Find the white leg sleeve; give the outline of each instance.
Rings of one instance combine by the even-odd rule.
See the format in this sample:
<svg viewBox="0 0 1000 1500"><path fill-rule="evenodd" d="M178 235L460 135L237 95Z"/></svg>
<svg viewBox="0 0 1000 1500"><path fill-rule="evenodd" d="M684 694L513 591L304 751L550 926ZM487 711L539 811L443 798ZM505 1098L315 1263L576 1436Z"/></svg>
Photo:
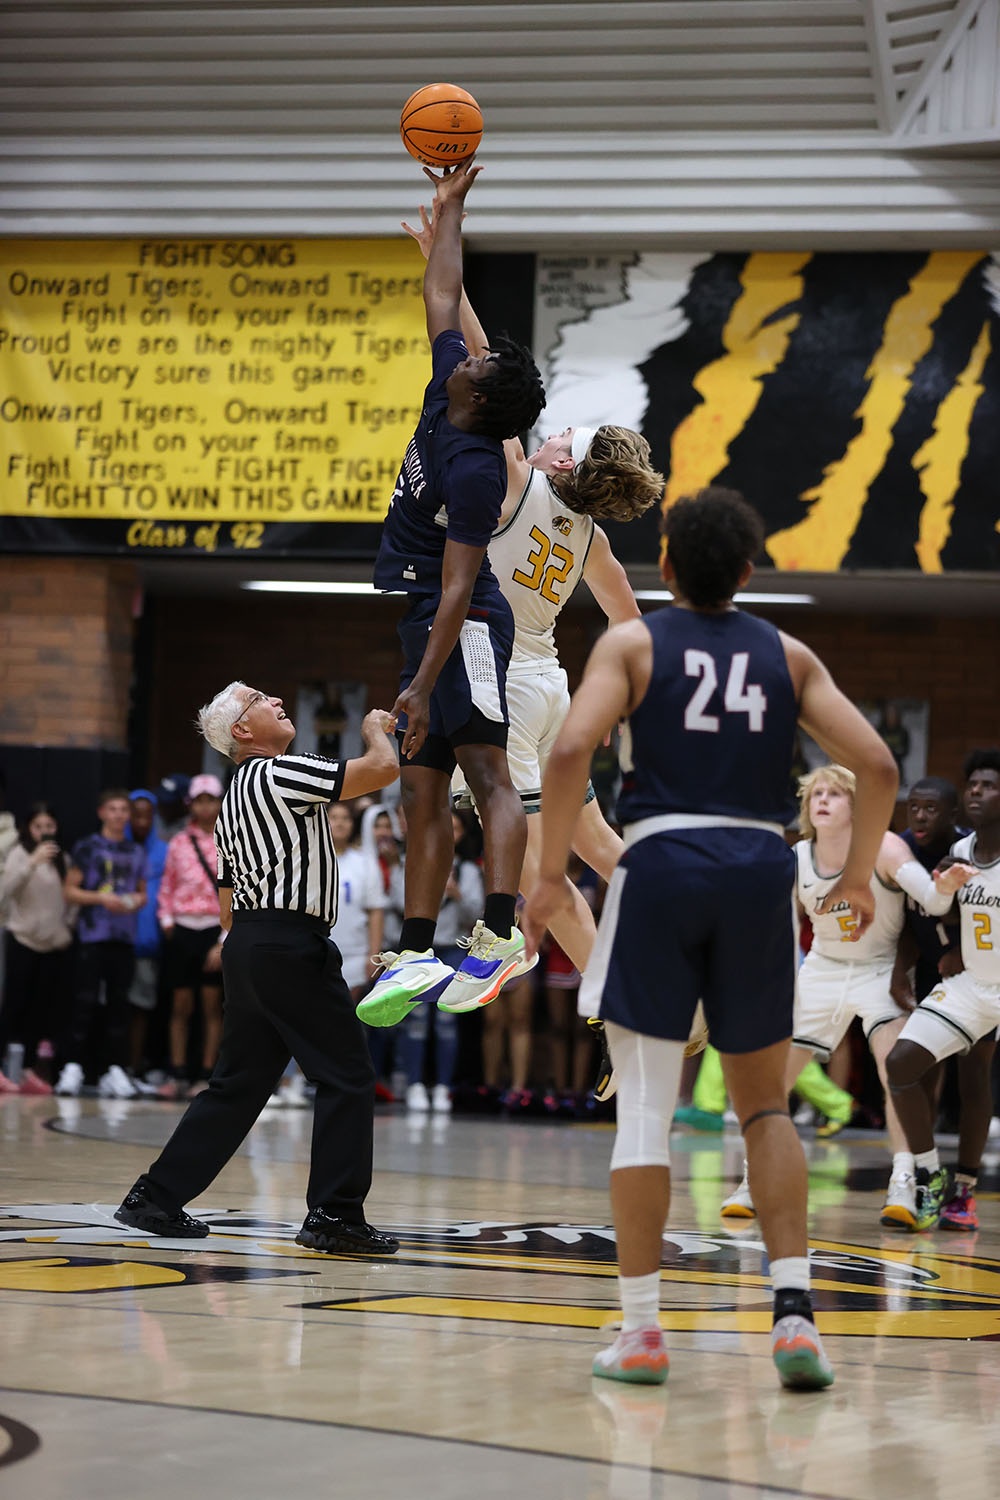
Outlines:
<svg viewBox="0 0 1000 1500"><path fill-rule="evenodd" d="M617 1133L611 1161L611 1170L633 1167L670 1165L669 1135L678 1094L685 1044L635 1033L609 1021L606 1025L606 1033L617 1078Z"/></svg>

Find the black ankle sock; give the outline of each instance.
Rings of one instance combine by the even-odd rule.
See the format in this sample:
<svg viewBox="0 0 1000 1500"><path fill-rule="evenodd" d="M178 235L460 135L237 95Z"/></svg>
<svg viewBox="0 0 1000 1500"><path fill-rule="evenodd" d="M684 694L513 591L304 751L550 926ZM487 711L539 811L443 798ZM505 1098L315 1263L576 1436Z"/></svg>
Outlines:
<svg viewBox="0 0 1000 1500"><path fill-rule="evenodd" d="M774 1298L773 1323L777 1323L779 1319L787 1315L797 1315L814 1322L810 1292L799 1289L775 1289Z"/></svg>
<svg viewBox="0 0 1000 1500"><path fill-rule="evenodd" d="M421 953L432 948L436 929L436 921L432 919L412 918L404 918L399 941L401 951L409 951Z"/></svg>
<svg viewBox="0 0 1000 1500"><path fill-rule="evenodd" d="M500 938L507 938L513 929L515 917L516 896L495 893L487 895L485 903L484 920L486 926Z"/></svg>
<svg viewBox="0 0 1000 1500"><path fill-rule="evenodd" d="M977 1181L979 1168L967 1166L957 1163L954 1169L954 1176L962 1176L971 1178L974 1185Z"/></svg>

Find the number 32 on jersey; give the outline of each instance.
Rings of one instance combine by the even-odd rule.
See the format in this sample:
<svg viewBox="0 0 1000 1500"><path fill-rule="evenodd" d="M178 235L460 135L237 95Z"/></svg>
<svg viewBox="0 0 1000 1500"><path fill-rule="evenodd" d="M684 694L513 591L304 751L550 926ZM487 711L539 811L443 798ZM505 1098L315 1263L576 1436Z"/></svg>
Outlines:
<svg viewBox="0 0 1000 1500"><path fill-rule="evenodd" d="M720 684L716 658L706 651L690 648L684 651L685 676L698 680L684 712L684 729L695 732L720 733L721 717L705 712ZM749 652L737 652L731 657L723 698L725 714L746 714L750 733L763 732L767 698L759 684L747 684L746 679L749 663Z"/></svg>
<svg viewBox="0 0 1000 1500"><path fill-rule="evenodd" d="M528 571L515 570L511 576L514 581L533 591L539 591L544 599L557 606L561 601L556 587L565 582L574 564L574 553L558 543L553 543L538 526L533 526L528 534L535 545L526 560Z"/></svg>

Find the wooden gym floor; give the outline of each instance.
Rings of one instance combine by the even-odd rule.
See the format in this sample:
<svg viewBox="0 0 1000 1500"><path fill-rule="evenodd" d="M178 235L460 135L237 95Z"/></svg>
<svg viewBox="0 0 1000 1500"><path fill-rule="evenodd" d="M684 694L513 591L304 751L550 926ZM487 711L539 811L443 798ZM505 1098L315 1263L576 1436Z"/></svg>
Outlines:
<svg viewBox="0 0 1000 1500"><path fill-rule="evenodd" d="M379 1114L371 1222L399 1230L401 1252L381 1265L315 1255L296 1246L310 1131L309 1111L267 1111L243 1150L195 1210L214 1224L210 1238L195 1242L149 1241L114 1224L112 1209L172 1129L180 1107L144 1102L10 1098L0 1101L0 1490L5 1500L106 1500L139 1492L148 1500L207 1495L259 1500L279 1494L460 1500L571 1500L749 1500L791 1495L856 1500L993 1500L1000 1480L1000 1155L986 1158L978 1235L895 1236L877 1224L888 1163L882 1140L862 1135L806 1144L811 1168L811 1245L819 1322L838 1374L832 1391L805 1395L781 1391L769 1357L769 1298L758 1230L729 1231L717 1207L742 1166L739 1137L674 1132L675 1200L665 1244L661 1306L673 1365L667 1387L647 1390L591 1379L588 1366L617 1312L606 1182L612 1135L609 1127Z"/></svg>

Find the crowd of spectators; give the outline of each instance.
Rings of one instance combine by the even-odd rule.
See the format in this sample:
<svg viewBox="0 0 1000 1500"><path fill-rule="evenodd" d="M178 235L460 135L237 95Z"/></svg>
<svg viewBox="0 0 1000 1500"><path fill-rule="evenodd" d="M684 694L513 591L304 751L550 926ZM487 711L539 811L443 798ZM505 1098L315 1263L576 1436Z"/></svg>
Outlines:
<svg viewBox="0 0 1000 1500"><path fill-rule="evenodd" d="M39 801L18 822L0 806L0 1074L0 1093L77 1095L87 1089L104 1097L186 1099L207 1085L223 1029L220 929L213 830L224 790L215 775L166 776L155 790L110 788L97 799L94 832L65 848L56 807ZM461 1020L432 1006L416 1008L398 1028L367 1032L381 1098L417 1115L462 1111L512 1116L575 1119L613 1115L613 1103L598 1104L591 1090L600 1056L593 1034L575 1012L579 973L551 939L536 969L505 989L493 1004ZM339 915L333 932L355 1002L363 998L379 969L378 954L395 954L402 925L406 832L402 809L365 798L328 809L341 880ZM468 932L483 904L482 837L473 813L453 813L454 861L436 931L436 954L448 964L461 962L458 939ZM877 1079L866 1075L865 1050L849 1035L830 1069L859 1102L854 1124L881 1128ZM292 1064L272 1104L308 1105L308 1084ZM579 863L569 873L598 915L604 888L595 873ZM947 1127L957 1102L946 1086L942 1103ZM686 1096L699 1064L690 1065Z"/></svg>

